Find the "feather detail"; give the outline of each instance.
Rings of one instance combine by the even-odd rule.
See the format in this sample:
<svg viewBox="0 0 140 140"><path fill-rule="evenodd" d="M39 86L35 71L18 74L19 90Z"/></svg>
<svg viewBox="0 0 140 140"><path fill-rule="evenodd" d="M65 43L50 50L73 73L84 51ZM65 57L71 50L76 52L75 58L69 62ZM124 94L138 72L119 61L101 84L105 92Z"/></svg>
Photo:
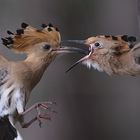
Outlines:
<svg viewBox="0 0 140 140"><path fill-rule="evenodd" d="M6 116L1 118L0 119L0 130L1 134L0 135L0 140L14 140L17 136L17 131L16 130L12 125L9 120L8 116Z"/></svg>
<svg viewBox="0 0 140 140"><path fill-rule="evenodd" d="M46 25L47 24L42 24L43 29L37 29L31 26L26 23L22 23L21 25L22 29L18 29L17 28L16 33L12 33L11 31L7 31L7 33L11 36L7 38L2 38L2 41L3 43L6 47L11 49L17 52L22 52L26 53L30 48L37 44L44 42L56 44L60 43L61 38L60 37L60 33L56 29L58 28L53 27L53 25L52 24Z"/></svg>

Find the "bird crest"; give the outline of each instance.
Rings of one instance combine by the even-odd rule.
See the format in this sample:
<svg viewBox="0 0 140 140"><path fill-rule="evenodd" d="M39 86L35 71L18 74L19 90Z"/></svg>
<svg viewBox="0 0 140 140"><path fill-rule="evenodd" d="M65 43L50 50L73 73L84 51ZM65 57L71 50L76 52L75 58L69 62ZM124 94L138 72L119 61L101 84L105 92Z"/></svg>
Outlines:
<svg viewBox="0 0 140 140"><path fill-rule="evenodd" d="M26 23L22 23L21 25L21 29L17 29L16 32L17 33L10 32L12 31L7 31L7 32L9 35L9 37L2 38L2 41L4 45L8 48L13 50L17 52L24 52L24 53L30 48L39 43L46 42L53 45L57 47L61 40L60 34L58 28L55 27L51 24L45 25L47 24L42 24L41 29L38 29L31 26Z"/></svg>
<svg viewBox="0 0 140 140"><path fill-rule="evenodd" d="M100 36L90 37L87 39L88 44L89 42L93 42L93 40L97 40L98 38L110 40L118 41L126 43L136 43L137 40L136 37L132 36L124 35L119 35L115 36L109 35L98 35Z"/></svg>
<svg viewBox="0 0 140 140"><path fill-rule="evenodd" d="M89 37L88 40L87 38L85 42L86 44L90 44L100 41L108 40L110 43L120 44L118 45L114 47L113 48L114 44L111 48L109 48L109 44L108 47L108 48L114 50L117 54L118 54L129 51L130 50L134 47L137 41L136 37L132 36L124 35L118 35L114 36L110 35L98 35L100 36Z"/></svg>

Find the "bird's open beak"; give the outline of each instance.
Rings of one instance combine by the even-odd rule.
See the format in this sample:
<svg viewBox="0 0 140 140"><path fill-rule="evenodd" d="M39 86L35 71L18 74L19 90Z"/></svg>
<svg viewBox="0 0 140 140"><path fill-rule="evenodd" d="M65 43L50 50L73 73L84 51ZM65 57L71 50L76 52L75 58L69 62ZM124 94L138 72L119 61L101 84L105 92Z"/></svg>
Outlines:
<svg viewBox="0 0 140 140"><path fill-rule="evenodd" d="M92 52L89 44L88 43L87 45L85 40L67 40L65 41L60 42L62 43L62 46L64 44L65 46L66 44L67 48L71 49L75 49L75 51L78 51L81 52L79 51L84 52L82 53L86 55L79 60L70 66L70 68L65 72L68 72L69 71L80 63L81 63L87 60L91 54ZM70 46L69 48L68 46Z"/></svg>
<svg viewBox="0 0 140 140"><path fill-rule="evenodd" d="M72 48L76 48L82 50L83 50L84 54L88 54L89 52L89 45L87 45L85 40L67 40L65 41L61 41L62 48L63 47L65 47L66 46L72 49Z"/></svg>
<svg viewBox="0 0 140 140"><path fill-rule="evenodd" d="M60 48L53 49L52 51L56 51L58 53L78 53L86 55L89 53L89 49L86 44L85 45L83 40L67 40L65 41L61 41Z"/></svg>
<svg viewBox="0 0 140 140"><path fill-rule="evenodd" d="M62 46L62 47L55 49L51 50L59 54L60 53L78 53L86 55L85 49L84 51L82 48L70 47L66 46Z"/></svg>

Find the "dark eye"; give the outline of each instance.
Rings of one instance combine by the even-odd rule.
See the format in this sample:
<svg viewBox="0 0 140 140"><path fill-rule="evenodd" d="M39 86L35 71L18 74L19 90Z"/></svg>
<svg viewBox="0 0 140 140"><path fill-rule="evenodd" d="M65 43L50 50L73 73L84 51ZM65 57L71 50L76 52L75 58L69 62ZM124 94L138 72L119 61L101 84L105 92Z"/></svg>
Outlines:
<svg viewBox="0 0 140 140"><path fill-rule="evenodd" d="M103 47L103 43L100 41L96 41L98 42L95 42L92 44L91 45L92 48L98 48L98 49Z"/></svg>
<svg viewBox="0 0 140 140"><path fill-rule="evenodd" d="M43 47L45 50L49 50L51 47L51 46L47 44Z"/></svg>
<svg viewBox="0 0 140 140"><path fill-rule="evenodd" d="M96 42L94 45L97 47L101 46L100 45L100 43Z"/></svg>

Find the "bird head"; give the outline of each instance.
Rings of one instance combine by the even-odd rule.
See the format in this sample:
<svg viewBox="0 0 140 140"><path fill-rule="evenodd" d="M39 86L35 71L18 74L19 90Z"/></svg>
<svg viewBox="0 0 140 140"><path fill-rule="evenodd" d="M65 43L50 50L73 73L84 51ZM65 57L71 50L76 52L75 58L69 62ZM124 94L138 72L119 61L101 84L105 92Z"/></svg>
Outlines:
<svg viewBox="0 0 140 140"><path fill-rule="evenodd" d="M45 25L47 24L42 24L42 25L41 29L37 29L31 26L26 23L22 23L21 25L21 29L17 29L15 34L10 31L7 31L7 33L11 36L4 38L2 38L3 44L8 48L18 53L25 53L28 55L34 55L40 57L54 56L59 53L79 52L83 53L82 52L82 49L66 47L61 47L61 38L59 30L51 24Z"/></svg>
<svg viewBox="0 0 140 140"><path fill-rule="evenodd" d="M70 67L67 71L71 70L74 67L78 64L81 63L85 64L88 68L90 68L92 67L100 71L104 71L108 73L108 74L112 74L115 70L116 66L119 70L119 67L122 67L120 60L121 57L127 53L132 49L136 42L136 37L124 35L122 36L108 36L103 35L99 36L91 37L85 40L69 40L65 42L69 42L79 44L84 44L85 48L89 49L88 50L88 54L79 60Z"/></svg>

